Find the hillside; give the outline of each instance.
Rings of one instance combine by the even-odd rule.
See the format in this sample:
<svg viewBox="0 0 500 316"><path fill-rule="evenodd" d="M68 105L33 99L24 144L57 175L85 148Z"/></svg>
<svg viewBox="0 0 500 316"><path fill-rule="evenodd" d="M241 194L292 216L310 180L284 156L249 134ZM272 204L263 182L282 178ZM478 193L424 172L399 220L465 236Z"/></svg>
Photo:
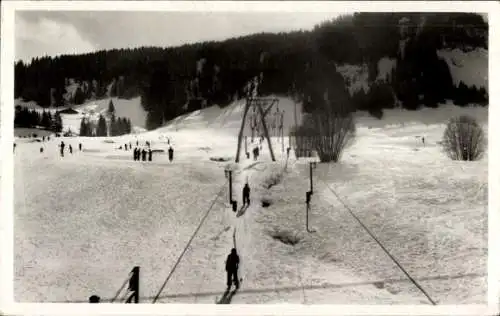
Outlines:
<svg viewBox="0 0 500 316"><path fill-rule="evenodd" d="M223 107L247 95L249 82L258 78L258 95L294 96L302 101L313 100L303 108L306 112L318 105L318 99L328 90L347 107L353 110L367 111L379 118L383 113L383 109L398 107L415 110L422 106L435 107L449 100L458 105L487 104L487 55L488 25L480 15L461 13L356 13L325 22L308 31L273 34L262 33L218 42L206 42L178 47L125 49L97 52L83 55L36 58L28 64L17 62L15 70L15 98L35 102L43 107L52 106L79 105L111 97L130 99L140 97L142 110L134 109L133 117L142 117L141 110L146 112L146 122L137 125L153 129L180 115L216 104Z"/></svg>
<svg viewBox="0 0 500 316"><path fill-rule="evenodd" d="M245 158L239 166L211 160L220 157L233 160L236 150L236 134L241 118L242 102L236 101L223 108L213 106L182 116L160 128L139 134L105 138L80 137L63 139L66 145L83 143L83 150L60 157L58 149L59 139L35 144L28 139L18 139L15 157L15 229L14 294L17 302L85 302L91 294L98 294L104 303L110 302L133 266L141 266L141 303L150 303L158 293L160 303L215 303L225 288L223 264L228 251L235 245L241 257L242 288L233 299L233 304L347 304L430 304L353 218L330 189L337 193L439 305L456 304L484 304L486 298L488 155L475 162L450 161L439 146L446 120L460 114L470 114L487 130L488 109L481 107L460 107L450 104L414 111L389 108L381 121L365 113L356 113L357 129L355 142L345 150L341 163L320 165L314 171L314 195L309 219L313 234L305 231L304 195L309 186L307 161L291 157L284 172L285 157L279 138L272 139L278 162L272 163L265 145L258 161ZM241 206L241 186L248 180L252 188L252 205L244 212L233 213L228 204L227 185L223 169L234 167L234 197ZM167 150L171 144L175 149L175 160L169 162L166 154L158 152L151 162L132 160L131 151L117 149L121 144L150 141L154 150ZM200 223L201 227L176 267L175 263ZM283 176L272 188L267 184L281 171ZM280 98L279 107L294 104L290 99ZM171 279L161 291L162 284L175 266ZM214 208L203 223L202 219L212 202ZM266 209L260 205L263 198L272 202ZM296 238L296 244L287 244L285 236ZM285 124L291 125L293 116L286 115ZM423 135L427 139L424 146L419 140ZM37 153L40 146L45 148L44 153Z"/></svg>

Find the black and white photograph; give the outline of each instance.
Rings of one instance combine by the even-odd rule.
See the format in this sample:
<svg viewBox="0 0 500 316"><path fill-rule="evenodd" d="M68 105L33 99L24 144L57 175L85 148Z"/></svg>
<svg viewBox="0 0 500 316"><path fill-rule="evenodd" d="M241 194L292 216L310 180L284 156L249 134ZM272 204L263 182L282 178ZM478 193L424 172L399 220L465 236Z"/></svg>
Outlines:
<svg viewBox="0 0 500 316"><path fill-rule="evenodd" d="M388 10L340 9L301 11L225 10L163 10L150 3L150 10L107 10L88 1L88 9L46 9L13 10L13 56L6 66L13 68L12 99L2 105L3 121L13 125L13 137L8 154L13 156L12 248L13 298L14 303L178 304L399 305L436 306L459 305L488 305L489 105L489 45L491 37L488 12L464 11L427 11L421 3L411 12Z"/></svg>

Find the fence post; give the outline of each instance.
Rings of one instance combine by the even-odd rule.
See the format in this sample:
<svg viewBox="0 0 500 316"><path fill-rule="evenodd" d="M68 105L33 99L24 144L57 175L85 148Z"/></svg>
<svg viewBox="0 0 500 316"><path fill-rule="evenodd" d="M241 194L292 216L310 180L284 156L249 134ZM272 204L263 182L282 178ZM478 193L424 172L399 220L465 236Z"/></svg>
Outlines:
<svg viewBox="0 0 500 316"><path fill-rule="evenodd" d="M229 203L232 203L233 199L232 198L232 170L227 171L229 172Z"/></svg>
<svg viewBox="0 0 500 316"><path fill-rule="evenodd" d="M313 165L314 164L310 163L310 191L312 195L313 189L313 180L312 173Z"/></svg>
<svg viewBox="0 0 500 316"><path fill-rule="evenodd" d="M135 266L132 270L132 275L129 282L129 290L133 292L133 293L126 302L129 303L132 297L134 298L134 303L139 303L139 284L140 268L139 266Z"/></svg>

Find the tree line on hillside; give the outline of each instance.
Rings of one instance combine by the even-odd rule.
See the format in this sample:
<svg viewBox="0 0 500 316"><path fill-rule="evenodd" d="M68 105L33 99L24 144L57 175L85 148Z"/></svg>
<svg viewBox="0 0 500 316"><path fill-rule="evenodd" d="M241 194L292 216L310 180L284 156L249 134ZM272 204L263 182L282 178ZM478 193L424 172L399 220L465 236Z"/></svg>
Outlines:
<svg viewBox="0 0 500 316"><path fill-rule="evenodd" d="M109 118L108 122L104 116L105 115L100 114L97 122L92 121L89 117L83 116L80 122L80 136L91 137L122 136L120 135L130 134L132 131L132 125L130 119L125 117L116 117L115 112L115 108L112 100L110 100L108 104L108 108L107 113Z"/></svg>
<svg viewBox="0 0 500 316"><path fill-rule="evenodd" d="M15 109L14 122L14 126L20 128L41 128L52 131L56 133L61 132L63 127L61 117L59 112L55 112L55 115L48 111L44 111L41 113L33 109L29 109L25 107L17 105Z"/></svg>
<svg viewBox="0 0 500 316"><path fill-rule="evenodd" d="M99 98L107 94L123 98L141 96L141 104L147 112L147 129L155 128L183 113L215 104L224 106L236 99L244 98L247 93L245 86L252 79L260 76L259 95L274 94L292 96L305 102L306 111L312 111L317 99L325 93L311 84L321 78L337 86L334 98L345 101L345 107L354 110L366 110L379 117L384 109L399 106L415 110L421 105L436 107L439 103L449 99L460 105L472 103L487 104L488 96L485 90L463 85L454 86L447 63L438 56L436 50L458 48L466 51L478 47L488 49L488 26L480 15L468 13L356 13L319 24L313 30L274 34L262 33L215 42L206 42L166 48L149 47L103 51L81 55L35 58L28 64L17 62L15 68L15 97L35 101L42 106L63 105L69 78L83 85L73 95L71 102L81 103L90 98ZM346 82L335 67L342 64L367 64L371 89L350 95L346 88ZM389 82L377 82L378 62L382 57L394 58L397 62ZM408 18L404 53L400 45L403 36L401 21Z"/></svg>
<svg viewBox="0 0 500 316"><path fill-rule="evenodd" d="M91 121L89 118L85 117L81 118L79 136L92 137L120 136L122 135L130 134L132 130L129 118L115 117L115 115L111 115L111 116L108 124L105 117L101 114L96 122Z"/></svg>

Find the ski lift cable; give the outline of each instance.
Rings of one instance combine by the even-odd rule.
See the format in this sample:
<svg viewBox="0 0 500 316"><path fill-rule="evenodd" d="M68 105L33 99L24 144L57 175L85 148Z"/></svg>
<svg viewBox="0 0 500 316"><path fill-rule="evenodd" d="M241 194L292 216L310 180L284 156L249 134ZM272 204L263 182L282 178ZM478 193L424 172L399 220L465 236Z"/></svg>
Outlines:
<svg viewBox="0 0 500 316"><path fill-rule="evenodd" d="M214 262L216 261L212 261L212 259L216 252L215 251L211 251L208 260L209 258L208 262ZM202 277L201 280L197 289L197 293L200 293L200 290L203 285L204 281ZM224 221L224 217L221 217L220 224L220 226L224 226L223 223ZM214 241L214 248L216 248L218 239L218 235L216 240L215 238ZM196 304L197 302L198 294L197 296L196 293L194 298ZM205 274L204 272L203 277ZM218 265L218 263L215 264Z"/></svg>
<svg viewBox="0 0 500 316"><path fill-rule="evenodd" d="M132 274L130 271L129 274L127 278L126 278L124 282L115 295L111 300L111 303L113 303L118 297L125 287L128 282L129 282L132 275Z"/></svg>
<svg viewBox="0 0 500 316"><path fill-rule="evenodd" d="M319 179L335 196L341 203L372 238L382 249L389 257L400 269L408 278L424 295L430 301L432 305L438 305L430 296L421 286L406 270L398 261L395 257L390 254L390 253L372 232L368 228L355 214L349 207L331 187L331 186L321 179Z"/></svg>
<svg viewBox="0 0 500 316"><path fill-rule="evenodd" d="M302 274L302 270L300 269L301 265L299 261L298 257L295 257L297 263L296 268L297 266L297 274L299 281L300 286L302 290L303 301L302 304L306 304L307 300L306 292L305 287L303 280ZM288 158L285 158L281 161L286 160L285 165L282 170L283 174L284 173L286 168L287 168Z"/></svg>
<svg viewBox="0 0 500 316"><path fill-rule="evenodd" d="M158 299L161 293L170 279L186 252L192 242L205 221L216 202L226 187L228 180L226 180L215 197L210 205L201 221L184 248L176 262L161 287L157 294L152 301L153 305Z"/></svg>

